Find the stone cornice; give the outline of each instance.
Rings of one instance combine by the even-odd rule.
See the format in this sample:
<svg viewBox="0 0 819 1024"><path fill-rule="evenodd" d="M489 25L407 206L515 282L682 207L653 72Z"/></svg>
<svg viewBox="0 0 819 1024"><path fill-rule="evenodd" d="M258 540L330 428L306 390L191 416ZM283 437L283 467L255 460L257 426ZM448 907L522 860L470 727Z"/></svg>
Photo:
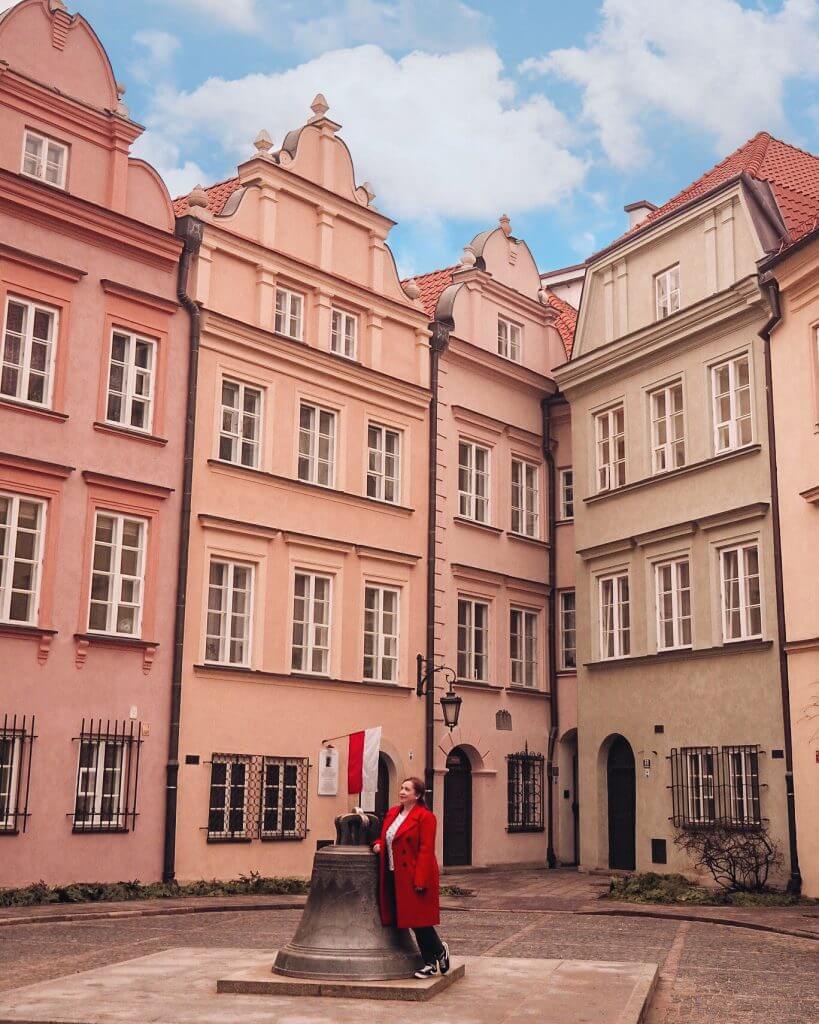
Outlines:
<svg viewBox="0 0 819 1024"><path fill-rule="evenodd" d="M552 394L557 390L555 381L548 377L480 347L457 336L453 332L450 336L449 346L444 357L467 365L475 371L496 380L500 377L537 392L544 397Z"/></svg>

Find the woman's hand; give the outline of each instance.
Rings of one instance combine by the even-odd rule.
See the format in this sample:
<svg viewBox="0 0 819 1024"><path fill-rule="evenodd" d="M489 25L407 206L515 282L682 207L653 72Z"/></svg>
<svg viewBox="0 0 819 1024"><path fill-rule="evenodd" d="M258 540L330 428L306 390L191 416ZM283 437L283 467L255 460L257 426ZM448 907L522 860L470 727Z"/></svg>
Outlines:
<svg viewBox="0 0 819 1024"><path fill-rule="evenodd" d="M376 854L380 854L381 850L381 843L379 842L375 842L372 847L372 851Z"/></svg>
<svg viewBox="0 0 819 1024"><path fill-rule="evenodd" d="M415 885L414 890L417 894L422 894L426 891L426 887L420 886L416 886Z"/></svg>

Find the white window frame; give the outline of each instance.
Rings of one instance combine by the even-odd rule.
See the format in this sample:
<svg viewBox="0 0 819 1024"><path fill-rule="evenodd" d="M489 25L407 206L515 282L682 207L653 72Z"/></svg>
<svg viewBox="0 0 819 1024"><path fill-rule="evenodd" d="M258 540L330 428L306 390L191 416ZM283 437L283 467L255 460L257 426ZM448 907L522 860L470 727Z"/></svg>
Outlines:
<svg viewBox="0 0 819 1024"><path fill-rule="evenodd" d="M710 373L713 425L713 441L715 454L738 449L754 443L755 429L753 413L752 366L749 352L744 352L710 366ZM728 373L728 392L717 393L717 374L727 367ZM723 396L728 398L729 414L727 419L722 419L719 410L719 401ZM740 394L747 391L748 401L748 412L739 416ZM738 385L739 365L746 364L748 380L746 385ZM745 421L749 423L749 438L744 441L740 441L740 423ZM726 440L724 444L720 440L720 431L725 431Z"/></svg>
<svg viewBox="0 0 819 1024"><path fill-rule="evenodd" d="M126 826L127 809L125 805L125 785L128 772L128 759L130 755L130 745L125 738L102 737L98 738L81 738L78 755L75 806L72 825L86 829L124 830ZM109 745L118 748L120 753L117 770L119 774L118 791L114 794L105 792L106 771L105 766L105 758ZM116 809L110 818L102 818L102 805L104 796L116 796ZM94 764L86 768L82 767L82 755L83 747L96 748ZM90 796L92 800L90 811L83 815L78 814L77 803L81 796L86 798ZM93 788L80 789L84 772L86 780L92 773L94 777Z"/></svg>
<svg viewBox="0 0 819 1024"><path fill-rule="evenodd" d="M655 275L654 279L655 285L655 304L656 320L660 321L679 311L681 304L680 273L680 265L678 263Z"/></svg>
<svg viewBox="0 0 819 1024"><path fill-rule="evenodd" d="M0 399L6 398L38 408L51 408L53 395L53 382L59 326L59 309L15 294L7 294L4 314L2 344L0 348ZM2 390L2 376L6 368L6 340L9 332L20 338L20 360L18 364L8 363L8 367L17 371L17 384L14 395ZM22 333L10 332L8 326L9 308L12 303L25 308L25 318ZM48 339L35 339L33 334L35 317L38 312L46 314L50 319L50 330ZM48 346L46 365L42 370L32 370L31 359L34 342ZM39 401L27 397L32 376L44 378L43 399Z"/></svg>
<svg viewBox="0 0 819 1024"><path fill-rule="evenodd" d="M489 524L490 516L491 448L463 438L458 439L458 492L460 516L482 524ZM484 458L484 469L478 467L478 452ZM481 481L485 494L479 493ZM462 482L465 478L466 485L462 488Z"/></svg>
<svg viewBox="0 0 819 1024"><path fill-rule="evenodd" d="M222 462L246 468L259 469L261 464L264 393L263 388L254 384L250 384L230 376L223 376L220 385L220 410L217 440L217 459ZM225 405L224 392L226 385L237 388L237 407ZM257 407L255 412L245 411L245 400L249 393L257 395ZM245 434L246 422L249 418L256 426L255 438ZM222 444L225 440L230 446L230 458L222 454ZM226 417L235 420L235 429L226 428ZM247 450L252 454L252 462L245 462L242 457Z"/></svg>
<svg viewBox="0 0 819 1024"><path fill-rule="evenodd" d="M362 673L364 680L391 683L397 683L399 671L401 596L399 588L366 582L364 592L364 648ZM388 633L385 629L385 619L389 614L393 614L395 633ZM394 611L390 613L385 610L385 598L388 594L394 598ZM375 599L373 609L368 609L368 592L374 595ZM372 654L367 654L367 637L372 637ZM368 615L372 616L374 628L368 629ZM371 666L368 672L368 660Z"/></svg>
<svg viewBox="0 0 819 1024"><path fill-rule="evenodd" d="M717 820L716 761L716 751L685 749L686 791L688 802L688 821L695 824L709 824ZM714 812L710 815L705 812L709 801ZM710 772L706 770L708 765L706 759L710 759Z"/></svg>
<svg viewBox="0 0 819 1024"><path fill-rule="evenodd" d="M208 783L208 824L207 837L213 839L248 839L252 834L249 825L249 806L248 797L251 784L251 775L253 768L252 759L247 755L217 755L212 756L211 767L211 777ZM230 812L235 809L231 804L233 768L239 764L243 765L245 771L243 788L242 815L242 830L230 830ZM226 765L225 780L225 808L211 808L211 794L213 786L213 767L216 763ZM219 810L222 815L222 829L217 831L210 828L210 815Z"/></svg>
<svg viewBox="0 0 819 1024"><path fill-rule="evenodd" d="M519 535L537 539L540 535L540 505L539 466L522 458L513 457L511 468L511 532Z"/></svg>
<svg viewBox="0 0 819 1024"><path fill-rule="evenodd" d="M560 667L562 671L577 671L577 621L576 616L577 610L576 591L572 589L559 591L559 633ZM567 644L566 637L570 633L574 636L574 642L571 646ZM567 607L567 601L570 597L572 603L572 607ZM570 664L567 654L571 650L572 660Z"/></svg>
<svg viewBox="0 0 819 1024"><path fill-rule="evenodd" d="M522 357L523 326L506 317L498 315L498 354L504 358L516 363L521 363Z"/></svg>
<svg viewBox="0 0 819 1024"><path fill-rule="evenodd" d="M251 663L252 647L252 635L255 589L255 566L250 563L235 560L213 553L207 562L208 570L205 588L206 599L203 660L208 664L217 664L229 666L249 667ZM211 571L214 566L221 566L224 570L222 583L211 582ZM233 611L235 599L238 594L244 594L246 607L243 612ZM237 569L247 573L247 587L239 587L236 582ZM231 646L235 643L242 644L242 657L236 660L231 657ZM218 642L218 656L214 658L208 655L208 641ZM220 607L211 609L210 596L216 589L220 595ZM231 628L237 618L242 625L242 636L233 636ZM219 632L209 632L211 615L218 617Z"/></svg>
<svg viewBox="0 0 819 1024"><path fill-rule="evenodd" d="M329 676L331 667L334 580L332 576L325 573L319 573L304 569L296 569L293 578L293 599L291 625L291 671L300 674L322 676ZM316 591L316 584L320 581L327 584L326 604L327 608L326 622L318 622L316 615L317 602ZM296 593L297 580L300 576L307 580L307 587L304 597L305 619L296 619L296 601L300 599ZM297 623L303 627L303 643L298 646L295 642L295 628ZM326 630L326 645L318 642L319 630ZM321 658L320 668L313 668L314 656L318 653Z"/></svg>
<svg viewBox="0 0 819 1024"><path fill-rule="evenodd" d="M691 564L688 555L656 562L654 566L655 586L656 639L658 651L691 648L693 639L693 621L691 599ZM666 594L671 598L671 613L667 619L663 614L663 599ZM672 629L672 642L666 644L664 626L665 622L670 622ZM670 586L669 590L664 590L662 576L667 571L669 575ZM684 596L687 592L688 598L688 614L684 613ZM683 586L683 570L687 573L687 585ZM688 639L684 638L686 621L688 625Z"/></svg>
<svg viewBox="0 0 819 1024"><path fill-rule="evenodd" d="M510 631L510 682L512 686L518 686L529 689L538 689L540 680L539 669L539 642L540 616L536 610L513 606L510 609L509 627Z"/></svg>
<svg viewBox="0 0 819 1024"><path fill-rule="evenodd" d="M44 557L46 518L46 502L23 494L0 491L0 497L9 502L7 523L0 523L0 623L36 625L39 619L40 592ZM37 507L37 525L34 531L24 531L34 533L33 558L17 559L16 551L20 529L19 515L21 501ZM19 561L32 565L32 588L27 591L14 590L11 585L13 581L14 566ZM30 593L29 614L26 619L11 618L11 601L14 593Z"/></svg>
<svg viewBox="0 0 819 1024"><path fill-rule="evenodd" d="M338 307L331 307L331 351L348 359L355 360L357 356L358 326L359 320L358 316Z"/></svg>
<svg viewBox="0 0 819 1024"><path fill-rule="evenodd" d="M744 746L723 748L728 786L728 817L731 825L741 827L759 825L761 811L759 793L759 754L756 748ZM737 764L740 771L736 771Z"/></svg>
<svg viewBox="0 0 819 1024"><path fill-rule="evenodd" d="M596 489L598 493L616 489L626 483L626 440L625 408L623 403L619 403L609 408L594 414L596 466ZM616 458L616 449L621 438L622 440L622 459ZM616 432L618 412L622 418L622 432ZM604 435L604 425L608 433Z"/></svg>
<svg viewBox="0 0 819 1024"><path fill-rule="evenodd" d="M304 326L305 296L301 293L278 285L276 291L274 313L274 332L282 336L299 341L303 340Z"/></svg>
<svg viewBox="0 0 819 1024"><path fill-rule="evenodd" d="M108 372L106 387L105 422L149 434L153 428L155 385L158 347L156 339L138 334L122 328L113 327L110 338ZM112 390L111 377L114 364L114 340L116 335L126 340L125 362L116 361L123 367L123 391L117 392ZM135 357L138 342L147 345L150 353L149 366L145 368L136 366ZM131 421L135 402L143 402L146 408L145 422L143 426L135 426ZM112 397L120 398L121 405L121 417L117 419L109 416L109 403ZM137 381L140 376L147 382L148 390L144 395L136 392Z"/></svg>
<svg viewBox="0 0 819 1024"><path fill-rule="evenodd" d="M723 643L732 643L762 638L764 626L764 608L761 566L761 552L758 540L754 539L741 543L724 546L719 549L720 596L721 603L722 635ZM737 636L730 636L729 617L733 609L729 608L726 575L726 562L730 555L735 555L737 563L737 590L740 631ZM759 605L750 602L750 583L755 577L759 595ZM756 573L748 573L748 554L754 550L756 559ZM751 618L754 608L758 608L759 620L759 630L753 630Z"/></svg>
<svg viewBox="0 0 819 1024"><path fill-rule="evenodd" d="M12 730L0 730L0 745L8 744L7 748L9 755L8 759L4 761L0 760L0 779L6 779L6 785L0 789L0 832L12 831L16 828L17 811L18 783L21 766L23 733ZM5 810L3 806L5 801Z"/></svg>
<svg viewBox="0 0 819 1024"><path fill-rule="evenodd" d="M488 602L459 595L457 599L457 654L458 678L468 681L484 682L488 681L489 669L489 623L490 607ZM479 634L483 634L483 652L478 654L475 639ZM483 625L477 625L476 607L482 608ZM466 611L466 622L461 625L461 605ZM459 671L463 665L465 672ZM463 636L465 643L461 642Z"/></svg>
<svg viewBox="0 0 819 1024"><path fill-rule="evenodd" d="M69 151L69 146L41 133L30 129L24 129L21 159L21 174L60 189L65 189ZM52 181L48 179L48 148L51 146L55 147L60 153L59 171L58 180ZM37 157L38 167L36 171L26 170L27 146L29 139L40 143L41 149Z"/></svg>
<svg viewBox="0 0 819 1024"><path fill-rule="evenodd" d="M631 652L631 626L630 575L628 571L620 571L598 577L599 611L599 643L601 660L613 660L629 656ZM606 590L611 587L611 621L609 629L605 611L606 602L605 598Z"/></svg>
<svg viewBox="0 0 819 1024"><path fill-rule="evenodd" d="M686 434L685 399L682 379L680 378L649 392L649 410L651 433L651 473L656 475L684 466L686 462ZM681 402L679 410L674 410L672 404L677 391ZM682 428L679 436L673 436L677 424ZM658 407L662 398L665 411L660 413Z"/></svg>
<svg viewBox="0 0 819 1024"><path fill-rule="evenodd" d="M334 410L328 409L313 402L302 400L299 404L297 468L297 478L303 482L332 489L335 485L335 475L338 415ZM327 437L329 454L327 459L320 459L319 454L320 441L322 437ZM322 413L330 417L331 428L329 432L322 434L320 429ZM310 410L311 414L309 427L301 426L302 410ZM327 466L327 481L320 480L322 466ZM307 475L303 476L301 472L302 459L306 462ZM303 443L306 439L306 450L302 452Z"/></svg>
<svg viewBox="0 0 819 1024"><path fill-rule="evenodd" d="M147 557L148 522L145 518L119 513L100 507L95 513L92 540L92 554L88 606L88 633L136 638L141 637L145 592L145 573ZM139 525L139 546L137 550L137 574L129 574L121 572L121 564L123 549L123 531L126 522ZM134 628L131 632L116 629L117 612L120 606L134 608ZM93 597L93 581L95 575L107 576L109 580L109 597L105 601ZM111 564L108 570L95 569L96 548L98 543L111 549ZM114 520L111 544L97 539L97 528L101 517ZM106 628L92 627L91 622L92 605L106 605ZM137 601L124 601L122 597L123 586L129 582L135 584L138 595Z"/></svg>
<svg viewBox="0 0 819 1024"><path fill-rule="evenodd" d="M560 517L561 521L570 521L574 519L574 502L573 467L559 469L560 505Z"/></svg>
<svg viewBox="0 0 819 1024"><path fill-rule="evenodd" d="M368 451L366 490L368 498L393 504L399 504L401 499L401 465L403 441L403 431L371 421L367 423ZM396 441L394 454L387 453L388 435L393 435ZM388 459L392 459L394 468L393 475L387 472ZM372 443L371 432L376 432L377 436L376 447ZM392 497L387 497L388 485L392 486Z"/></svg>

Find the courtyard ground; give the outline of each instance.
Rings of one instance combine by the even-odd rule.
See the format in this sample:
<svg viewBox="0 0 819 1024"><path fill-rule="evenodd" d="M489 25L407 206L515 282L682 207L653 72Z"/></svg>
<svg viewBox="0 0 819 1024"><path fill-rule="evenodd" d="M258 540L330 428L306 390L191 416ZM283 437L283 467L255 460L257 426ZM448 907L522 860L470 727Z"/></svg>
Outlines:
<svg viewBox="0 0 819 1024"><path fill-rule="evenodd" d="M476 897L443 900L442 932L459 955L643 961L660 963L660 979L646 1024L770 1024L799 1024L819 1020L819 907L747 910L707 907L674 908L629 905L598 899L608 888L607 879L569 871L529 871L447 874L445 882L474 889ZM263 896L15 908L0 910L0 991L181 946L275 948L288 940L295 930L304 898Z"/></svg>

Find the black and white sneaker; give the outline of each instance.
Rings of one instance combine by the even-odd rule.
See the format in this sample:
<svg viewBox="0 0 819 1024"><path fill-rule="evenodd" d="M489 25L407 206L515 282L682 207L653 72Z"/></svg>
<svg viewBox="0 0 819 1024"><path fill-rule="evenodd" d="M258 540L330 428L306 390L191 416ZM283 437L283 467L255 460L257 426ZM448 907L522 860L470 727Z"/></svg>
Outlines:
<svg viewBox="0 0 819 1024"><path fill-rule="evenodd" d="M431 964L426 964L420 969L415 972L415 977L421 979L428 979L437 974L437 963L429 963Z"/></svg>
<svg viewBox="0 0 819 1024"><path fill-rule="evenodd" d="M442 951L438 956L438 964L442 975L447 974L450 968L450 953L448 944L446 941L442 941Z"/></svg>

